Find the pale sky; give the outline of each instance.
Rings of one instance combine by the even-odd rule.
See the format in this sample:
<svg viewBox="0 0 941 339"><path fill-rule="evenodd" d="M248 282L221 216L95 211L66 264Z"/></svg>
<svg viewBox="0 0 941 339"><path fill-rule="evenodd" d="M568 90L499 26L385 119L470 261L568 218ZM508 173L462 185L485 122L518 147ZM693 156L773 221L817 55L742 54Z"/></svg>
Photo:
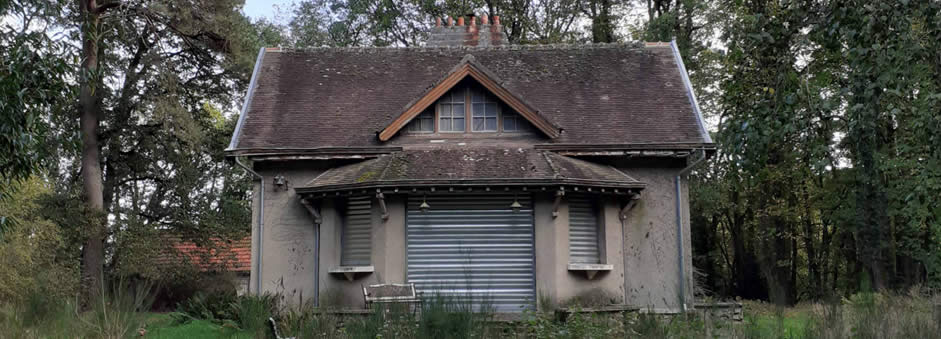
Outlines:
<svg viewBox="0 0 941 339"><path fill-rule="evenodd" d="M286 18L278 18L279 8L282 15L290 12L290 7L296 0L246 0L243 10L245 14L255 20L265 18L271 21L279 21Z"/></svg>

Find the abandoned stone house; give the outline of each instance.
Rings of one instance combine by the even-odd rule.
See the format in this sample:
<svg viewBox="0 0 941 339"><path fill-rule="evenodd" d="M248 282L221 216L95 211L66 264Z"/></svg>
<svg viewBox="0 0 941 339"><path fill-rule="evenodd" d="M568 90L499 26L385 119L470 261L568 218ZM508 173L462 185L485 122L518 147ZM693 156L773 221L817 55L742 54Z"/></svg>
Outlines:
<svg viewBox="0 0 941 339"><path fill-rule="evenodd" d="M562 303L585 294L601 295L606 303L640 307L660 312L675 312L692 304L692 277L687 173L716 149L705 128L676 43L645 43L529 46L509 45L498 20L481 17L435 26L425 46L405 48L319 48L299 50L265 48L260 51L245 102L227 154L255 177L253 201L251 292L280 293L288 303L311 302L347 308L364 308L362 286L381 283L414 283L419 291L445 295L507 313L534 308L540 299Z"/></svg>

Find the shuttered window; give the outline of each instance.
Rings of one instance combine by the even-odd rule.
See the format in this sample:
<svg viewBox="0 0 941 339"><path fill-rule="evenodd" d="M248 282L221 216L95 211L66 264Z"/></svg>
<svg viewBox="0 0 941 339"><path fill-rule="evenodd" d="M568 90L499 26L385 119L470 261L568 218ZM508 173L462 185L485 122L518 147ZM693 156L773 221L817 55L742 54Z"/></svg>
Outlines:
<svg viewBox="0 0 941 339"><path fill-rule="evenodd" d="M350 198L345 212L341 243L341 265L346 266L366 266L370 265L371 246L371 231L372 227L371 216L371 198L366 197L364 198Z"/></svg>
<svg viewBox="0 0 941 339"><path fill-rule="evenodd" d="M569 233L570 255L570 263L595 264L601 264L601 253L600 242L601 236L598 212L595 201L589 197L576 197L569 198L568 204L569 206Z"/></svg>

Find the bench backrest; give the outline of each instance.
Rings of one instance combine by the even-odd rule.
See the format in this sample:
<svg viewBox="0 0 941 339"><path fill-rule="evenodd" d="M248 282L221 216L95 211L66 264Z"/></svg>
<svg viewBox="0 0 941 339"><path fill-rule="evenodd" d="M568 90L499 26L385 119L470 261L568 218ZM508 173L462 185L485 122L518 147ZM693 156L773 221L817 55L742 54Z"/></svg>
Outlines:
<svg viewBox="0 0 941 339"><path fill-rule="evenodd" d="M379 284L363 286L364 296L367 302L374 302L410 301L418 299L418 295L414 283L408 284Z"/></svg>

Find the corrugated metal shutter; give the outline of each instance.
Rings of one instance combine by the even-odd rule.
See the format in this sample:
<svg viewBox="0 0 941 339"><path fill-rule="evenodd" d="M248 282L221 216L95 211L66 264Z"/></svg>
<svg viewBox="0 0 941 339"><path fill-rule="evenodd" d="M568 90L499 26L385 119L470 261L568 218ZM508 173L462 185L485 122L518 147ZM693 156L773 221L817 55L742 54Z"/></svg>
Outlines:
<svg viewBox="0 0 941 339"><path fill-rule="evenodd" d="M600 263L599 236L599 228L597 211L594 202L588 197L583 197L575 196L567 199L569 210L569 235L570 263L583 263L596 264Z"/></svg>
<svg viewBox="0 0 941 339"><path fill-rule="evenodd" d="M349 199L345 216L345 223L342 232L341 257L341 265L350 266L369 265L371 252L371 233L372 229L371 210L371 197L357 197Z"/></svg>
<svg viewBox="0 0 941 339"><path fill-rule="evenodd" d="M407 239L408 281L416 284L417 288L429 295L444 294L458 302L473 305L477 310L484 306L499 312L520 312L532 306L535 300L533 215L532 204L528 196L519 196L518 200L523 208L515 213L510 207L515 196L504 194L486 195L450 195L430 196L426 198L431 208L424 213L418 209L424 197L414 195L409 199L407 217Z"/></svg>

